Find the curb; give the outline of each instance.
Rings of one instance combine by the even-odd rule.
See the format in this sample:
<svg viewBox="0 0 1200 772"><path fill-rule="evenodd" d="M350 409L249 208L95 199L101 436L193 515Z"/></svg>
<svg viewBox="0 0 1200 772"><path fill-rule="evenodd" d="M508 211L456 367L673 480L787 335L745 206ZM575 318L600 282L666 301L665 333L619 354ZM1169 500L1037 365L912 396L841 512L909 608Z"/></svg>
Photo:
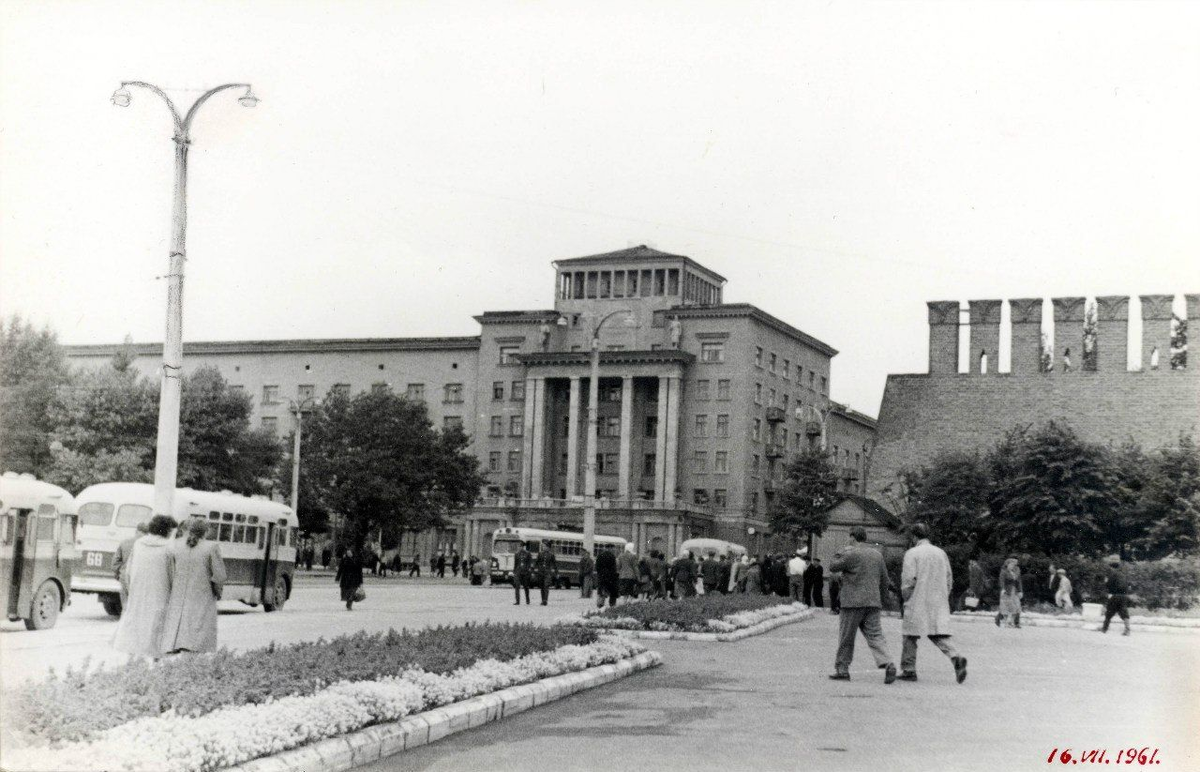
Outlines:
<svg viewBox="0 0 1200 772"><path fill-rule="evenodd" d="M795 623L809 619L815 615L815 609L805 609L794 614L770 619L752 626L726 633L709 633L687 632L631 630L612 628L593 628L599 631L629 638L653 640L679 640L709 642L732 642L759 635L784 625Z"/></svg>
<svg viewBox="0 0 1200 772"><path fill-rule="evenodd" d="M1102 626L1102 621L1078 619L1059 619L1040 617L1028 617L1022 614L1022 626L1057 628L1072 628L1098 632ZM1141 632L1189 634L1200 633L1200 628L1179 626L1155 625L1131 622L1131 630ZM952 621L962 621L994 624L994 615L982 616L959 614L955 614L951 616ZM899 612L885 611L882 615L899 619ZM1115 624L1120 622L1114 618Z"/></svg>
<svg viewBox="0 0 1200 772"><path fill-rule="evenodd" d="M658 652L647 651L631 658L508 688L436 708L392 722L377 725L227 768L221 772L341 772L414 748L423 746L450 735L513 715L661 664L663 660Z"/></svg>

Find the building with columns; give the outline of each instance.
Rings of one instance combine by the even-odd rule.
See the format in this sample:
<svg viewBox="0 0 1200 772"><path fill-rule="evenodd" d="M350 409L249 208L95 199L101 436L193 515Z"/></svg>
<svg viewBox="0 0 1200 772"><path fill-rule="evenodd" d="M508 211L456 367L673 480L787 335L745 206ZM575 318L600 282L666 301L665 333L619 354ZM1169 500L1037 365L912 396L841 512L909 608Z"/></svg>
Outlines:
<svg viewBox="0 0 1200 772"><path fill-rule="evenodd" d="M387 388L426 402L435 424L464 426L488 481L475 508L438 532L406 536L400 548L403 559L456 547L460 554L489 555L491 532L508 524L582 531L591 339L599 322L600 362L596 464L597 532L631 539L639 549L673 551L687 538L713 535L763 550L770 536L766 512L790 455L803 448L826 446L847 492L861 492L874 440L874 419L830 401L832 347L752 305L723 303L724 277L686 257L642 247L555 262L554 307L542 310L485 312L475 318L481 329L479 337L185 343L185 370L211 364L253 398L254 421L285 436L295 426L288 403L340 391ZM120 346L67 346L69 359L76 364L103 365ZM160 365L161 345L135 345L136 366L150 375Z"/></svg>

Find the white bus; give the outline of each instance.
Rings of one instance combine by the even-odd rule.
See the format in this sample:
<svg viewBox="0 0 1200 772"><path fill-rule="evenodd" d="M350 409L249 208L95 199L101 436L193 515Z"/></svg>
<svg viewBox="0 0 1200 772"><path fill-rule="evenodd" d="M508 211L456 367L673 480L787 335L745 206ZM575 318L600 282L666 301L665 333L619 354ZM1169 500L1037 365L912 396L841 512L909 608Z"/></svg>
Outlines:
<svg viewBox="0 0 1200 772"><path fill-rule="evenodd" d="M723 540L708 538L692 538L681 543L680 552L691 552L696 559L705 556L711 557L725 555L731 560L737 560L747 553L746 548L741 545Z"/></svg>
<svg viewBox="0 0 1200 772"><path fill-rule="evenodd" d="M538 554L542 540L548 541L555 557L558 570L557 586L571 587L579 585L579 564L583 549L583 534L578 532L566 532L517 527L498 528L493 534L491 569L492 584L513 583L514 558L523 543L531 553ZM622 551L628 540L618 537L595 535L593 554L598 555L601 550Z"/></svg>
<svg viewBox="0 0 1200 772"><path fill-rule="evenodd" d="M252 606L262 605L269 612L282 608L291 591L297 551L298 519L289 507L266 499L241 496L226 491L215 493L182 488L175 491L173 517L180 523L189 518L200 518L208 523L207 539L217 542L228 574L223 599L240 601ZM121 541L136 535L136 526L152 518L154 490L150 483L99 483L83 490L75 500L78 508L82 563L72 591L97 594L109 615L118 616L121 610L119 587L113 568L114 553Z"/></svg>

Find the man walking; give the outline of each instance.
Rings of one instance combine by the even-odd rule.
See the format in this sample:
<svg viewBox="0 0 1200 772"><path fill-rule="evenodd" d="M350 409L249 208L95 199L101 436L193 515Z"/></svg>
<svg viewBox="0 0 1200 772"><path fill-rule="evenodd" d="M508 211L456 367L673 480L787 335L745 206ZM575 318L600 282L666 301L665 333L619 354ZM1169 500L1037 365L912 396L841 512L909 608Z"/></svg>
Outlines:
<svg viewBox="0 0 1200 772"><path fill-rule="evenodd" d="M959 654L950 640L950 611L949 600L953 585L950 561L944 551L929 542L929 528L923 523L915 523L911 528L911 535L917 543L904 554L901 582L901 593L905 608L902 626L903 639L900 680L917 681L916 662L918 641L921 636L927 636L953 663L957 682L961 684L967 678L967 659Z"/></svg>
<svg viewBox="0 0 1200 772"><path fill-rule="evenodd" d="M523 542L520 548L514 557L513 583L516 597L515 605L520 605L522 587L524 589L525 601L526 605L530 605L529 590L533 569L533 558Z"/></svg>
<svg viewBox="0 0 1200 772"><path fill-rule="evenodd" d="M617 556L616 561L619 583L620 595L630 599L636 599L638 582L638 561L634 551L634 545L628 542L621 553Z"/></svg>
<svg viewBox="0 0 1200 772"><path fill-rule="evenodd" d="M804 573L804 603L811 607L823 607L823 589L824 571L820 559L814 557Z"/></svg>
<svg viewBox="0 0 1200 772"><path fill-rule="evenodd" d="M421 559L419 553L415 553L409 569L409 577L411 578L414 576L419 577L421 572Z"/></svg>
<svg viewBox="0 0 1200 772"><path fill-rule="evenodd" d="M796 549L794 556L787 562L787 570L789 594L793 602L805 602L806 596L804 588L804 575L807 569L807 564L804 558L806 551L802 549Z"/></svg>
<svg viewBox="0 0 1200 772"><path fill-rule="evenodd" d="M832 680L850 680L849 667L852 661L856 635L861 630L874 657L877 667L885 670L885 684L892 684L896 678L896 668L888 653L881 627L882 600L891 589L882 556L878 550L865 545L866 533L862 526L854 526L849 533L853 541L836 554L830 570L842 573L840 599L841 605L839 642L835 663L835 673L829 676Z"/></svg>
<svg viewBox="0 0 1200 772"><path fill-rule="evenodd" d="M533 562L533 578L540 590L541 602L543 606L548 604L549 591L551 584L557 581L558 570L555 556L548 541L542 539L538 553Z"/></svg>
<svg viewBox="0 0 1200 772"><path fill-rule="evenodd" d="M581 554L579 569L579 577L581 598L591 598L595 579L595 561L590 551L584 550Z"/></svg>
<svg viewBox="0 0 1200 772"><path fill-rule="evenodd" d="M1129 584L1121 568L1119 561L1114 561L1110 566L1110 572L1106 582L1106 588L1109 595L1106 606L1105 616L1101 632L1107 633L1112 617L1117 614L1122 619L1124 626L1123 635L1128 636L1131 632L1128 605Z"/></svg>
<svg viewBox="0 0 1200 772"><path fill-rule="evenodd" d="M595 561L595 569L597 584L597 607L603 607L606 597L610 606L616 606L619 585L618 576L617 558L612 549L601 547Z"/></svg>

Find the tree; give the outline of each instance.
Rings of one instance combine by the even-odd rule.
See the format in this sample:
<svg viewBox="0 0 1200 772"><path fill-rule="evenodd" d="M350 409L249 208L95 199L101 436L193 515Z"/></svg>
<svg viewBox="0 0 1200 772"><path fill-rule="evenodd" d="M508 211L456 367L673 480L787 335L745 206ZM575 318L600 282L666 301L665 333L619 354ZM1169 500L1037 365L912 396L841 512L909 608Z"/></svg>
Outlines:
<svg viewBox="0 0 1200 772"><path fill-rule="evenodd" d="M988 509L988 499L991 483L987 467L977 454L949 452L938 456L927 466L915 471L903 471L901 475L906 493L907 503L904 517L909 523L925 522L941 544L967 544L977 537L984 524Z"/></svg>
<svg viewBox="0 0 1200 772"><path fill-rule="evenodd" d="M1139 446L1131 440L1110 452L1110 459L1115 477L1114 507L1099 519L1107 551L1118 553L1122 560L1145 556L1140 554L1151 524L1149 509L1144 505L1144 492L1152 472L1150 460Z"/></svg>
<svg viewBox="0 0 1200 772"><path fill-rule="evenodd" d="M43 478L51 460L48 409L58 388L67 381L68 368L55 334L47 328L39 330L18 316L13 316L6 322L0 318L0 439L0 470L34 474Z"/></svg>
<svg viewBox="0 0 1200 772"><path fill-rule="evenodd" d="M795 542L803 536L811 541L811 537L821 535L829 522L830 510L838 499L836 473L825 451L810 449L798 455L787 467L780 492L773 500L768 515L772 530L776 533L786 534Z"/></svg>
<svg viewBox="0 0 1200 772"><path fill-rule="evenodd" d="M1098 355L1097 346L1097 333L1098 325L1097 310L1095 302L1091 300L1086 307L1082 343L1081 370L1096 372Z"/></svg>
<svg viewBox="0 0 1200 772"><path fill-rule="evenodd" d="M370 534L380 529L387 535L409 530L420 531L443 524L447 516L470 509L484 480L478 469L478 459L465 451L470 439L458 428L435 431L423 403L406 399L386 390L363 393L351 398L332 393L307 421L302 439L302 478L307 476L322 508L345 517L347 529L342 538L360 548Z"/></svg>
<svg viewBox="0 0 1200 772"><path fill-rule="evenodd" d="M994 520L993 528L1002 545L1011 550L1061 554L1072 553L1097 554L1103 548L1104 534L1100 524L1102 517L1116 507L1115 476L1104 448L1083 442L1068 426L1054 420L1033 431L1023 428L1013 429L989 455L988 462L993 483L989 498L989 507Z"/></svg>
<svg viewBox="0 0 1200 772"><path fill-rule="evenodd" d="M1177 445L1163 448L1152 456L1151 472L1141 496L1146 518L1150 523L1143 546L1149 558L1158 558L1170 555L1194 555L1200 552L1200 453L1191 437L1183 436Z"/></svg>
<svg viewBox="0 0 1200 772"><path fill-rule="evenodd" d="M1174 327L1171 338L1170 347L1170 365L1172 370L1182 370L1187 368L1188 336L1188 319L1174 315Z"/></svg>

